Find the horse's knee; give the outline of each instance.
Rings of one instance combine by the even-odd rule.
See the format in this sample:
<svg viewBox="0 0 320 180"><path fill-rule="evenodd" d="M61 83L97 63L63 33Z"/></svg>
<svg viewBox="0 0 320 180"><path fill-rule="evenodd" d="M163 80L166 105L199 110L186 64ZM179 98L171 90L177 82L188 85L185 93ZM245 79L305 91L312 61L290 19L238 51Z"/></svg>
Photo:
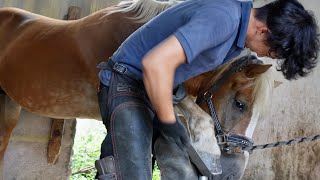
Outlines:
<svg viewBox="0 0 320 180"><path fill-rule="evenodd" d="M189 180L197 179L198 176L196 171L194 167L191 163L188 156L187 152L180 149L173 141L169 141L160 136L155 143L154 147L154 151L159 168L161 172L161 179L165 180L174 179L187 179L185 180L191 179Z"/></svg>

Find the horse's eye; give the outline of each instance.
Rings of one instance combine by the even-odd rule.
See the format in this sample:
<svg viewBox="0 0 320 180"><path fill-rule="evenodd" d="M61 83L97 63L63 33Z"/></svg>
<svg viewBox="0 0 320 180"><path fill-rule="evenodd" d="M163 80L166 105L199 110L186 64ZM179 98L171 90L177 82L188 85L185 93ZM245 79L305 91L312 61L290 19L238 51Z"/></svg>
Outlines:
<svg viewBox="0 0 320 180"><path fill-rule="evenodd" d="M240 101L235 99L234 103L234 107L238 109L242 112L243 112L245 108L245 104L244 103Z"/></svg>

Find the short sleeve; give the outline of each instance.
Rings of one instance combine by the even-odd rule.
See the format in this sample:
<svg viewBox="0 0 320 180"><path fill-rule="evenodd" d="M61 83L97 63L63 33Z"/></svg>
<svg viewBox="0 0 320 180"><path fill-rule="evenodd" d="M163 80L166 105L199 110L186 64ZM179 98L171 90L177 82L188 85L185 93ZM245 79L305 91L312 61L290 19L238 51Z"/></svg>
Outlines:
<svg viewBox="0 0 320 180"><path fill-rule="evenodd" d="M178 39L184 50L187 58L187 63L191 63L200 53L210 48L215 47L224 42L228 40L235 31L237 26L235 18L233 18L226 12L222 10L214 8L207 8L205 9L201 9L201 11L194 14L187 23L178 29L174 34L177 39Z"/></svg>

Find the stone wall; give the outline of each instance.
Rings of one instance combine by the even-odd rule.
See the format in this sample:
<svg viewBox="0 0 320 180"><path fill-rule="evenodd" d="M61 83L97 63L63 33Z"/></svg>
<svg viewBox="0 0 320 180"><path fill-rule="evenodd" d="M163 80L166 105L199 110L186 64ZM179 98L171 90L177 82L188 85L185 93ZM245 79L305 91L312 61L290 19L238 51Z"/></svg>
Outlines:
<svg viewBox="0 0 320 180"><path fill-rule="evenodd" d="M17 127L15 128L11 137L10 142L4 157L4 172L3 176L4 180L33 180L37 179L42 180L48 179L53 180L63 180L67 179L71 173L69 166L71 157L76 121L74 120L67 120L65 123L63 136L59 159L57 161L55 165L49 165L47 162L47 149L51 126L51 118L42 117L25 111L22 111Z"/></svg>
<svg viewBox="0 0 320 180"><path fill-rule="evenodd" d="M257 144L261 144L313 135L320 134L320 121L319 117L320 109L320 67L317 67L313 73L309 76L295 81L285 81L280 73L275 72L276 80L284 83L275 89L272 98L272 105L269 107L270 111L266 117L260 120L257 127L254 135L254 139ZM243 179L276 180L296 180L305 179L316 180L320 179L320 141L317 142L303 143L286 147L262 150L255 151L250 157L249 163ZM316 17L320 22L320 15L319 0L300 0L306 9L314 11ZM266 0L257 0L256 6L260 6L266 3Z"/></svg>

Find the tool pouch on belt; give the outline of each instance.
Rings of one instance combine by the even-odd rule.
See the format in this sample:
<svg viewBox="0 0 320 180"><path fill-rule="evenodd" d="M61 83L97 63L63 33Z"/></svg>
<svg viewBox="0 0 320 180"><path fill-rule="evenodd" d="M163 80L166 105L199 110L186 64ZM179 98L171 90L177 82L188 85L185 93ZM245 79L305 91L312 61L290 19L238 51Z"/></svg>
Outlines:
<svg viewBox="0 0 320 180"><path fill-rule="evenodd" d="M108 95L109 87L104 85L101 82L100 85L98 93L97 92L98 97L98 101L101 115L103 123L107 126L108 110L107 104L108 100Z"/></svg>

